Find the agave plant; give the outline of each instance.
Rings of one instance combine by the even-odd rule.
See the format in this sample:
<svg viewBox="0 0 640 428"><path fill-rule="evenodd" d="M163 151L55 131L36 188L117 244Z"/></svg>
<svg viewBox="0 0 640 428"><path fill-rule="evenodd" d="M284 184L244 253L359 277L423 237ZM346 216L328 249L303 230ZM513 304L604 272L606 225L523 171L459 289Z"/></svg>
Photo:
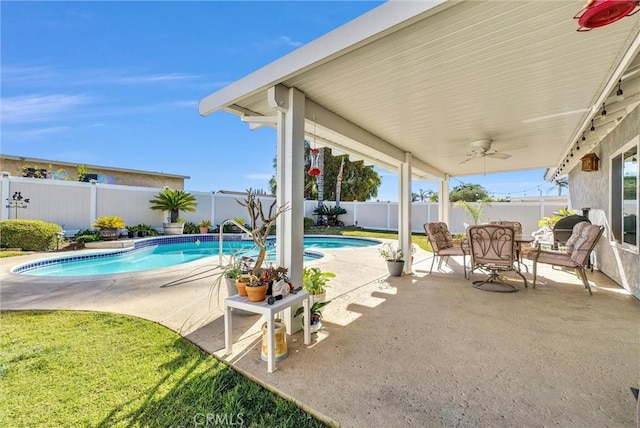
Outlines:
<svg viewBox="0 0 640 428"><path fill-rule="evenodd" d="M178 222L179 215L179 211L196 212L197 202L194 196L187 191L167 188L161 191L150 200L152 210L170 211L170 222L174 223Z"/></svg>

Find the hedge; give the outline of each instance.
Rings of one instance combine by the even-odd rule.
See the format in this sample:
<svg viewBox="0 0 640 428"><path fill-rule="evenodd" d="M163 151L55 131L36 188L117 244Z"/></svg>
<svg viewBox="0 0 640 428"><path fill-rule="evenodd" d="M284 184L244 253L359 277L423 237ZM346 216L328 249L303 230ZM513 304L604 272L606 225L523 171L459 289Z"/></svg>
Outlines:
<svg viewBox="0 0 640 428"><path fill-rule="evenodd" d="M62 228L56 224L39 220L31 220L12 219L0 221L0 246L7 248L21 248L25 251L47 251L55 249L57 242L57 232L63 232Z"/></svg>

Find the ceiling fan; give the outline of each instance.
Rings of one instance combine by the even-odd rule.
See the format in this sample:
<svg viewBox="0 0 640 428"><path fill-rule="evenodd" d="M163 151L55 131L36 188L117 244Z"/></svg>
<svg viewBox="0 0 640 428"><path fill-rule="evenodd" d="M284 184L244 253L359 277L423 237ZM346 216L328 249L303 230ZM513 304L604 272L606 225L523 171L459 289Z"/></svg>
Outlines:
<svg viewBox="0 0 640 428"><path fill-rule="evenodd" d="M466 154L467 158L459 163L461 164L467 162L475 158L483 158L487 157L504 160L509 158L512 156L510 154L504 153L491 148L492 139L481 139L473 141L469 144L469 148L470 152Z"/></svg>

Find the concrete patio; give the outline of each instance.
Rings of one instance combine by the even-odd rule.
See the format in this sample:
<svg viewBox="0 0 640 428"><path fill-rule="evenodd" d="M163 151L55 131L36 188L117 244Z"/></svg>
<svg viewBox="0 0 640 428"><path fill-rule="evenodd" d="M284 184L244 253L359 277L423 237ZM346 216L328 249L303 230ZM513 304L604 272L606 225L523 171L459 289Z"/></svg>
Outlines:
<svg viewBox="0 0 640 428"><path fill-rule="evenodd" d="M331 282L328 297L333 302L323 310L325 327L312 337L311 346L304 346L301 332L288 337L289 357L277 364L278 370L268 375L265 362L260 360L261 320L256 316L234 318L234 355L224 355L224 329L221 308L225 292L212 288L212 259L154 272L118 275L107 280L95 278L57 279L11 275L8 270L10 266L37 256L2 259L1 309L78 309L107 311L140 316L164 324L270 389L292 399L326 421L346 427L437 426L531 426L612 427L635 426L636 405L629 388L640 384L640 302L599 272L588 274L595 294L591 297L572 272L543 267L535 290L513 280L520 290L516 293L492 293L474 289L463 277L459 259L429 275L432 254L420 251L414 257L413 275L388 279L385 266L375 247L353 250L325 250L326 256L313 264L338 275Z"/></svg>

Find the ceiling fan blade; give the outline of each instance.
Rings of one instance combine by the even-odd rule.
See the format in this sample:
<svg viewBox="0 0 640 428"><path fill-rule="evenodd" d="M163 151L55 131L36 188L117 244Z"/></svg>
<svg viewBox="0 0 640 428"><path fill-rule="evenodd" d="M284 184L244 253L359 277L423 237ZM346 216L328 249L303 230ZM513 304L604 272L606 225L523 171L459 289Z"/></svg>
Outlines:
<svg viewBox="0 0 640 428"><path fill-rule="evenodd" d="M507 159L511 157L511 155L509 154L498 152L494 152L492 153L487 153L486 156L498 159Z"/></svg>
<svg viewBox="0 0 640 428"><path fill-rule="evenodd" d="M464 160L458 163L461 164L465 163L475 158L475 155L470 155L472 156L469 156Z"/></svg>

